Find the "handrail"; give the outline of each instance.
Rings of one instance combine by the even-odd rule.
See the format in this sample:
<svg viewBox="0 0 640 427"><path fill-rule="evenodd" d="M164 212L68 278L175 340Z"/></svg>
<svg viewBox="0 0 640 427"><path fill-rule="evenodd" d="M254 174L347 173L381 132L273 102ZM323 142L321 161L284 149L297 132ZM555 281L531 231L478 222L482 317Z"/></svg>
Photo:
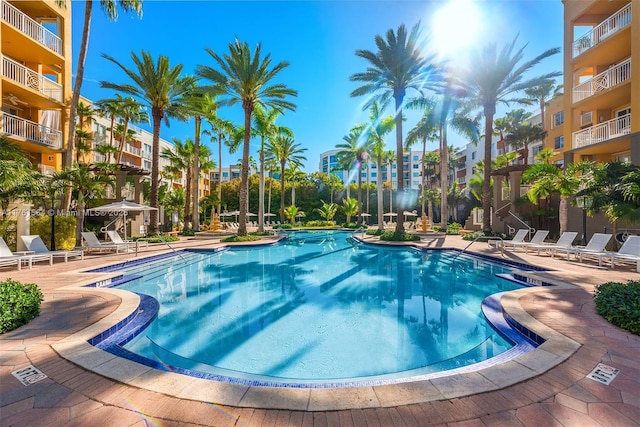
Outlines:
<svg viewBox="0 0 640 427"><path fill-rule="evenodd" d="M522 224L528 229L529 234L529 238L531 238L531 236L536 230L516 215L510 210L508 213Z"/></svg>
<svg viewBox="0 0 640 427"><path fill-rule="evenodd" d="M494 214L496 214L496 215L502 210L505 208L509 207L512 204L510 200L509 202L504 205L495 211Z"/></svg>
<svg viewBox="0 0 640 427"><path fill-rule="evenodd" d="M474 243L480 239L487 239L487 243L492 240L500 240L501 242L500 246L501 252L501 254L504 258L504 243L503 245L504 240L499 236L492 236L480 235L473 239L468 245L455 255L452 261L456 260L461 254L465 253L470 246Z"/></svg>
<svg viewBox="0 0 640 427"><path fill-rule="evenodd" d="M187 261L182 255L182 254L170 245L169 242L165 241L163 242L178 256L183 260L186 265Z"/></svg>

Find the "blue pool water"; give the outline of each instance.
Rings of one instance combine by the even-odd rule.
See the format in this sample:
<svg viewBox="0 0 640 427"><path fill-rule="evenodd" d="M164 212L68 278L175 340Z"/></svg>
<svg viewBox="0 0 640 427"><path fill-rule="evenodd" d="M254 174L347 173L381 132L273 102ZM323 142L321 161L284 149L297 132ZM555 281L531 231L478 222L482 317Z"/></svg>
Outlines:
<svg viewBox="0 0 640 427"><path fill-rule="evenodd" d="M142 333L125 345L126 349L171 369L177 368L242 379L310 383L326 381L353 381L359 379L384 379L420 375L475 364L509 350L513 346L487 323L481 309L482 300L488 295L519 288L519 284L497 277L512 270L511 266L449 251L432 251L364 245L353 241L347 232L294 232L282 244L260 247L236 248L218 252L185 252L177 256L127 269L124 273L144 276L120 287L156 298L160 304L157 317Z"/></svg>

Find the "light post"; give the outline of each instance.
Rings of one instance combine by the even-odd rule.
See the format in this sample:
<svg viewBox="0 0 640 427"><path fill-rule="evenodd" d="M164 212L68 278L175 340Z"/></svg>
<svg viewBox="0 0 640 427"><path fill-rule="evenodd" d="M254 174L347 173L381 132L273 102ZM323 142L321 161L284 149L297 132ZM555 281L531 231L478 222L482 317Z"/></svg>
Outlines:
<svg viewBox="0 0 640 427"><path fill-rule="evenodd" d="M583 224L582 245L586 247L587 239L587 211L591 206L594 200L589 196L584 195L576 198L576 203L577 207L581 208L583 213Z"/></svg>

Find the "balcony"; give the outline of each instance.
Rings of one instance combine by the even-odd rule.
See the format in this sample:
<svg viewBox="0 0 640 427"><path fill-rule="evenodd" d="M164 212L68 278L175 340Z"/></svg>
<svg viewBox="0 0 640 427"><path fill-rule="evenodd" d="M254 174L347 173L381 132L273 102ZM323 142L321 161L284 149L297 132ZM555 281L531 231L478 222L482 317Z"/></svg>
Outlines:
<svg viewBox="0 0 640 427"><path fill-rule="evenodd" d="M141 156L141 150L138 148L129 144L125 144L124 148L124 152L135 155L139 157Z"/></svg>
<svg viewBox="0 0 640 427"><path fill-rule="evenodd" d="M2 58L2 75L6 78L15 82L23 86L34 90L49 98L59 102L63 102L63 86L32 70L4 56Z"/></svg>
<svg viewBox="0 0 640 427"><path fill-rule="evenodd" d="M597 93L613 87L622 83L630 79L631 73L631 58L630 58L616 65L573 88L573 102L575 103L590 97Z"/></svg>
<svg viewBox="0 0 640 427"><path fill-rule="evenodd" d="M54 149L58 150L62 149L62 132L58 130L6 113L2 113L2 125L1 134L8 135L32 142Z"/></svg>
<svg viewBox="0 0 640 427"><path fill-rule="evenodd" d="M602 142L614 138L625 135L630 133L631 125L631 113L627 114L582 130L573 133L572 138L573 141L572 148L579 148Z"/></svg>
<svg viewBox="0 0 640 427"><path fill-rule="evenodd" d="M62 56L62 41L60 38L40 24L6 1L2 1L2 20L18 30L41 45Z"/></svg>
<svg viewBox="0 0 640 427"><path fill-rule="evenodd" d="M575 58L591 48L592 47L597 45L606 39L631 23L631 2L620 10L579 38L573 43L573 58Z"/></svg>

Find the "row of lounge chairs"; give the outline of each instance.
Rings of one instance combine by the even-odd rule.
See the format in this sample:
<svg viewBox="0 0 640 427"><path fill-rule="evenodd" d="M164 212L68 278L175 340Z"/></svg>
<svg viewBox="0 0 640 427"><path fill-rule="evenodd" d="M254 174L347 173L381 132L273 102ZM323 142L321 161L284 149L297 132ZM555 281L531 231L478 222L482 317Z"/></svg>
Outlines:
<svg viewBox="0 0 640 427"><path fill-rule="evenodd" d="M52 266L54 259L62 259L65 263L72 259L78 258L83 259L85 252L113 252L118 253L131 251L132 247L148 246L148 242L141 240L135 242L128 240L123 240L117 232L112 230L106 232L110 241L106 242L100 241L94 232L81 232L85 246L81 249L50 251L43 242L41 236L35 235L19 236L27 249L26 251L12 252L4 240L0 237L0 267L16 266L19 271L25 265L31 268L35 262L48 262Z"/></svg>
<svg viewBox="0 0 640 427"><path fill-rule="evenodd" d="M636 264L636 269L640 274L640 236L628 236L618 251L606 251L606 246L612 238L612 234L602 233L594 233L586 246L573 246L573 242L577 236L578 232L564 232L556 243L548 243L544 241L550 231L539 229L529 241L523 241L530 232L526 229L521 229L515 234L513 239L508 241L501 241L493 240L488 243L493 246L515 249L523 249L527 254L529 250L536 251L538 256L544 251L554 257L556 253L566 254L568 261L571 255L582 263L585 258L596 259L600 267L604 261L608 261L613 269L616 264Z"/></svg>

